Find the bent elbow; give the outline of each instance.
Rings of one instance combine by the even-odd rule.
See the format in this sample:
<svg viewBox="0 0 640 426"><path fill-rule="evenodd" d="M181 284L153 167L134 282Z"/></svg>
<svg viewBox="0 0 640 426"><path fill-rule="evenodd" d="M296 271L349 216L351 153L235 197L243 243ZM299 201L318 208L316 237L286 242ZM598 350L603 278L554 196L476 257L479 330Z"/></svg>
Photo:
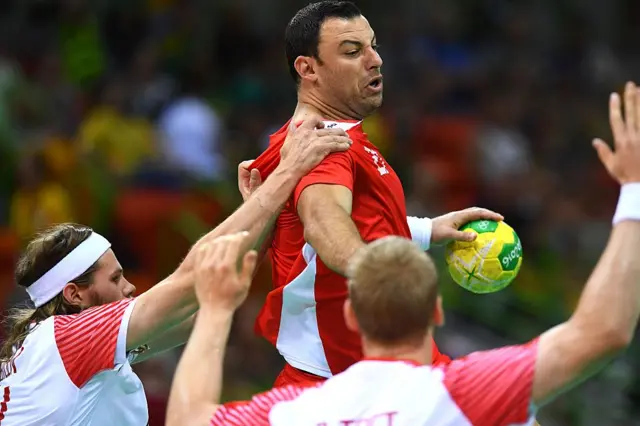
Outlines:
<svg viewBox="0 0 640 426"><path fill-rule="evenodd" d="M573 318L570 322L572 331L570 340L572 343L573 347L579 346L583 348L583 352L590 354L589 356L608 358L626 350L631 343L633 338L633 330L628 327L623 326L622 323L601 321L597 322L590 321L586 322Z"/></svg>
<svg viewBox="0 0 640 426"><path fill-rule="evenodd" d="M599 348L599 352L608 357L615 356L624 351L630 346L633 336L628 330L617 327L608 327L610 328L605 328L599 333L597 338L592 341Z"/></svg>
<svg viewBox="0 0 640 426"><path fill-rule="evenodd" d="M620 352L625 350L631 345L633 338L633 332L629 330L625 329L626 330L613 330L608 333L608 337L606 339L608 343L609 348L614 352Z"/></svg>

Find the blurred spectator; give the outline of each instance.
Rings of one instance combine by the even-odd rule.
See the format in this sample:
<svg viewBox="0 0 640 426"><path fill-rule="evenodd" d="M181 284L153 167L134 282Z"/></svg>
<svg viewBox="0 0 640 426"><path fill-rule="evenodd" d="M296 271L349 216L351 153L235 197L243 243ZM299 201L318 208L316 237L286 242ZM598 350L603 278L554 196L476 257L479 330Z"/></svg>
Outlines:
<svg viewBox="0 0 640 426"><path fill-rule="evenodd" d="M200 180L208 181L221 179L227 171L227 165L224 158L221 154L222 123L217 113L202 96L205 88L202 74L196 73L188 76L183 85L181 94L172 102L160 116L158 125L161 136L161 148L163 157L168 164L185 175Z"/></svg>
<svg viewBox="0 0 640 426"><path fill-rule="evenodd" d="M535 213L538 201L529 190L534 172L531 143L520 129L523 119L523 113L526 100L525 94L515 88L505 86L504 81L498 81L486 88L481 104L482 119L473 151L477 169L476 179L480 189L480 204L501 212L508 218L510 224L516 229L523 229Z"/></svg>
<svg viewBox="0 0 640 426"><path fill-rule="evenodd" d="M73 202L71 196L63 185L54 180L41 153L25 156L21 163L18 172L18 189L13 196L11 204L11 212L10 225L22 241L30 239L35 233L51 224L63 222L73 222L75 218L73 212Z"/></svg>
<svg viewBox="0 0 640 426"><path fill-rule="evenodd" d="M79 141L81 149L106 164L109 170L120 176L127 176L132 174L143 164L157 154L154 131L151 122L143 118L127 115L128 110L127 97L128 89L123 77L115 77L107 81L100 92L98 103L89 111L79 130Z"/></svg>

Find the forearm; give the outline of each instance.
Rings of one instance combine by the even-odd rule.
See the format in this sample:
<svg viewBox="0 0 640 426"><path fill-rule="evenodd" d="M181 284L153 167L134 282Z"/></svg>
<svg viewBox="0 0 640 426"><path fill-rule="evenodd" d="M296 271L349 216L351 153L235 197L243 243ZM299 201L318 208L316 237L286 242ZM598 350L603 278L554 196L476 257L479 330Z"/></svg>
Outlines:
<svg viewBox="0 0 640 426"><path fill-rule="evenodd" d="M193 271L173 274L138 297L132 312L127 334L127 350L135 349L142 345L150 344L153 340L158 339L165 333L187 320L198 310L198 304L194 289L194 280Z"/></svg>
<svg viewBox="0 0 640 426"><path fill-rule="evenodd" d="M532 398L539 407L560 393L576 385L597 372L630 343L640 310L640 286L638 282L640 268L637 264L637 249L640 245L640 222L623 222L614 227L606 248L584 289L576 311L568 321L542 334L539 341Z"/></svg>
<svg viewBox="0 0 640 426"><path fill-rule="evenodd" d="M342 275L346 275L347 267L350 260L355 253L365 245L354 223L349 215L345 211L340 208L328 210L315 210L305 224L305 239L314 249L325 265L334 271Z"/></svg>
<svg viewBox="0 0 640 426"><path fill-rule="evenodd" d="M202 308L198 314L192 334L187 344L177 367L171 390L167 415L169 425L184 425L185 419L194 418L206 418L211 416L219 404L222 387L223 364L226 346L232 322L233 312L216 310L209 308Z"/></svg>
<svg viewBox="0 0 640 426"><path fill-rule="evenodd" d="M143 362L166 351L182 345L186 343L193 329L195 319L197 314L193 314L185 320L171 328L153 340L148 343L148 349L135 358L134 364Z"/></svg>
<svg viewBox="0 0 640 426"><path fill-rule="evenodd" d="M625 221L616 225L612 231L608 245L602 257L588 281L586 285L575 313L570 320L591 336L595 343L600 340L607 342L613 341L623 344L630 341L635 330L640 312L640 285L638 281L640 274L640 263L635 255L640 245L640 221Z"/></svg>

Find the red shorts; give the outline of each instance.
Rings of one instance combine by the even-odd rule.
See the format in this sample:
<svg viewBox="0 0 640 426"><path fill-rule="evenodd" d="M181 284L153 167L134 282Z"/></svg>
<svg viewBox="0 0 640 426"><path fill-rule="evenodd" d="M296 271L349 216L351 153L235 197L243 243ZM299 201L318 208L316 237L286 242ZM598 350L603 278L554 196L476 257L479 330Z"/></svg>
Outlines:
<svg viewBox="0 0 640 426"><path fill-rule="evenodd" d="M273 388L290 385L309 386L320 383L326 380L326 378L309 373L298 369L286 363L283 369L276 379Z"/></svg>

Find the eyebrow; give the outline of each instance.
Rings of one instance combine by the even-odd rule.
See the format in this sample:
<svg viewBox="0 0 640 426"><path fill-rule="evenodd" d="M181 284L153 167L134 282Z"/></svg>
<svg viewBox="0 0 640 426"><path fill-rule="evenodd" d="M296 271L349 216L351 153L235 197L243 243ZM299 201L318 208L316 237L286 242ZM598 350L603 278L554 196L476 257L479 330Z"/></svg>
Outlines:
<svg viewBox="0 0 640 426"><path fill-rule="evenodd" d="M362 42L355 40L344 40L340 43L340 47L341 47L346 44L352 44L356 46L360 47L364 44ZM371 40L371 44L375 44L376 40L376 36L374 35Z"/></svg>
<svg viewBox="0 0 640 426"><path fill-rule="evenodd" d="M362 46L362 43L358 41L352 40L343 40L340 44L340 46L342 46L346 44L352 44L358 46Z"/></svg>
<svg viewBox="0 0 640 426"><path fill-rule="evenodd" d="M119 275L123 273L123 268L121 267L119 267L110 274L110 276L114 276Z"/></svg>

